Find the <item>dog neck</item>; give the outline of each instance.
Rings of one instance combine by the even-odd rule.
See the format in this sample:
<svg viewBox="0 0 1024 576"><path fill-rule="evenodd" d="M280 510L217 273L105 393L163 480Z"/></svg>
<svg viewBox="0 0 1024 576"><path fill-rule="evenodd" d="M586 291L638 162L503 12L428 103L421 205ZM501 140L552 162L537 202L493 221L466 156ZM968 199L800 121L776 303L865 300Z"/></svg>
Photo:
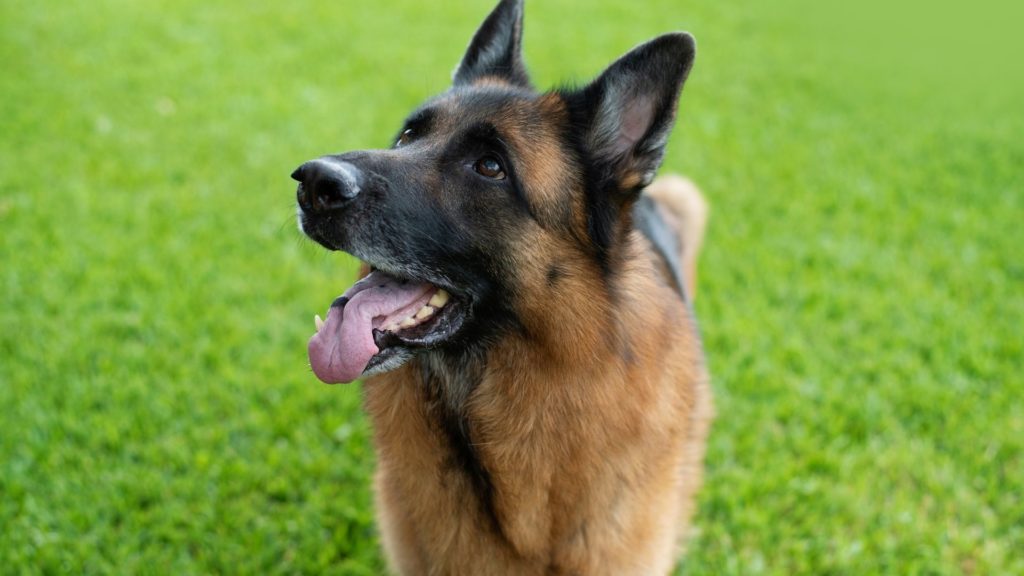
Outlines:
<svg viewBox="0 0 1024 576"><path fill-rule="evenodd" d="M642 438L657 443L678 426L674 415L680 401L678 389L657 384L665 367L681 363L686 355L669 353L683 345L681 307L664 304L677 297L669 284L656 282L650 259L637 258L624 267L613 289L595 289L592 277L581 276L586 271L566 266L558 283L548 291L544 309L530 310L532 322L524 322L521 330L510 330L483 347L422 353L403 367L366 381L365 405L372 420L382 475L389 485L380 487L384 495L405 494L401 499L378 501L385 521L404 522L412 514L418 526L436 526L446 538L466 538L475 531L487 532L478 536L519 554L543 556L550 542L581 537L581 519L621 500L622 482L606 474L608 459L624 458L623 446ZM550 515L553 497L570 510L577 501L593 506L572 520ZM582 299L575 291L587 286L592 292Z"/></svg>

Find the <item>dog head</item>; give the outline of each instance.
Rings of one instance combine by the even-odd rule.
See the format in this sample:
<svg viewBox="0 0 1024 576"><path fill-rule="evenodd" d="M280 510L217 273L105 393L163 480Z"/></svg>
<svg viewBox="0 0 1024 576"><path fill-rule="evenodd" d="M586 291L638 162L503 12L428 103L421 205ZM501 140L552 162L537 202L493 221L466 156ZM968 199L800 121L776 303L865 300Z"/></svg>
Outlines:
<svg viewBox="0 0 1024 576"><path fill-rule="evenodd" d="M423 351L469 352L512 329L533 335L550 327L550 310L570 295L579 301L579 290L597 290L613 281L622 257L618 247L632 228L630 209L659 166L675 116L678 97L694 58L694 40L686 33L665 34L631 50L585 87L537 93L531 86L521 55L522 0L502 0L475 34L446 92L429 100L407 117L389 149L357 151L313 159L294 171L301 231L328 249L345 251L367 263L371 272L336 300L310 342L310 361L319 379L339 383L393 369Z"/></svg>

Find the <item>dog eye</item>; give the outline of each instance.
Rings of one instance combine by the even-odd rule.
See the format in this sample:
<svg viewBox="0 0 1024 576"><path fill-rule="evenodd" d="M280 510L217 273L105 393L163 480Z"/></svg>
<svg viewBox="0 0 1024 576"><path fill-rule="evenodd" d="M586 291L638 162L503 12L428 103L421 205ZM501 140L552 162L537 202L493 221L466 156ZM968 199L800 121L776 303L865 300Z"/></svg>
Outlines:
<svg viewBox="0 0 1024 576"><path fill-rule="evenodd" d="M396 143L395 146L399 147L409 143L412 139L414 135L414 131L410 128L403 131Z"/></svg>
<svg viewBox="0 0 1024 576"><path fill-rule="evenodd" d="M506 175L504 170L499 160L493 156L484 156L476 161L474 165L474 170L478 173L486 177L498 180L505 179Z"/></svg>

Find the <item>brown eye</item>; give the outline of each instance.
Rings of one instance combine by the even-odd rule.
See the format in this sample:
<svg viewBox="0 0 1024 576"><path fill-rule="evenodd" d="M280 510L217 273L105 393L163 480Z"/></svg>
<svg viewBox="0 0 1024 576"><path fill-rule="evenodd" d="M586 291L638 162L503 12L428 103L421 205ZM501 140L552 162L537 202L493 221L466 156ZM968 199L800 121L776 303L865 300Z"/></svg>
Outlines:
<svg viewBox="0 0 1024 576"><path fill-rule="evenodd" d="M403 131L395 145L397 147L399 147L409 143L411 141L414 134L411 128Z"/></svg>
<svg viewBox="0 0 1024 576"><path fill-rule="evenodd" d="M493 156L485 156L477 160L474 166L474 170L478 173L489 178L500 180L506 177L504 170L499 160Z"/></svg>

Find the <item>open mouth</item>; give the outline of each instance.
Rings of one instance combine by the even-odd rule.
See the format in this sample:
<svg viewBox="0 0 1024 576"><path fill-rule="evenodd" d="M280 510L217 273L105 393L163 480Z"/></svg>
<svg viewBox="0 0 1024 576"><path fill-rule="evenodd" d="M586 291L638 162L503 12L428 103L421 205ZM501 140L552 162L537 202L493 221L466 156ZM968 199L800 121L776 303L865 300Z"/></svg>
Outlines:
<svg viewBox="0 0 1024 576"><path fill-rule="evenodd" d="M317 377L327 384L350 382L363 375L368 375L396 367L409 357L414 349L438 346L454 336L465 320L465 307L459 298L453 296L446 290L426 281L403 278L375 269L347 290L331 304L325 320L315 317L317 332L311 337L308 347L310 364Z"/></svg>

